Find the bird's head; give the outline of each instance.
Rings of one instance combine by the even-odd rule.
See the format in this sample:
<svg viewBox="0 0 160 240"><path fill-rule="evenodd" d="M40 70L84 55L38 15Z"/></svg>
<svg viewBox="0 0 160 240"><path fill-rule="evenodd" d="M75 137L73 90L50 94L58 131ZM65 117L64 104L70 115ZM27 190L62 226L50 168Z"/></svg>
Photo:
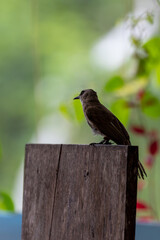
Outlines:
<svg viewBox="0 0 160 240"><path fill-rule="evenodd" d="M82 90L79 96L75 97L74 100L76 99L80 99L82 103L86 101L89 101L87 102L91 101L98 100L97 94L94 90L90 89L85 89L87 90Z"/></svg>

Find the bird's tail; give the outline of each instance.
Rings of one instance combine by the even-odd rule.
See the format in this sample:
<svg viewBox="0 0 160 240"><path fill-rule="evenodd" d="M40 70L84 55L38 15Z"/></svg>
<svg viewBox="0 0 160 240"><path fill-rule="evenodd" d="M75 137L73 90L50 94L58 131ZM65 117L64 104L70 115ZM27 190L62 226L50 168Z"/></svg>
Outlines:
<svg viewBox="0 0 160 240"><path fill-rule="evenodd" d="M139 160L138 161L138 177L144 179L144 176L148 177L147 176L146 172L143 166ZM131 143L129 139L125 140L128 142L125 144L130 145L131 145Z"/></svg>
<svg viewBox="0 0 160 240"><path fill-rule="evenodd" d="M147 176L146 172L143 166L139 160L138 163L138 177L144 179L144 174L147 178Z"/></svg>

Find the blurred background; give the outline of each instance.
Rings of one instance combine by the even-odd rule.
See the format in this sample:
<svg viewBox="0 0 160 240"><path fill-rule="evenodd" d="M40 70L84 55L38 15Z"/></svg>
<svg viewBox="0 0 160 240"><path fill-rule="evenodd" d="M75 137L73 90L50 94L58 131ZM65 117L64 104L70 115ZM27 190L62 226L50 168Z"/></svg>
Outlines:
<svg viewBox="0 0 160 240"><path fill-rule="evenodd" d="M160 9L160 2L156 0L126 0L120 1L114 0L86 1L62 0L48 1L34 0L30 1L14 0L1 2L0 26L0 111L1 115L0 120L0 209L21 213L22 209L23 177L23 168L25 148L25 143L61 143L84 144L101 140L101 138L93 135L84 118L80 102L72 99L84 89L91 88L97 92L102 103L107 107L123 122L130 134L132 143L139 146L140 159L146 169L148 176L145 181L139 180L138 185L137 218L141 221L160 221L160 183L159 178L160 166L159 143L160 121Z"/></svg>

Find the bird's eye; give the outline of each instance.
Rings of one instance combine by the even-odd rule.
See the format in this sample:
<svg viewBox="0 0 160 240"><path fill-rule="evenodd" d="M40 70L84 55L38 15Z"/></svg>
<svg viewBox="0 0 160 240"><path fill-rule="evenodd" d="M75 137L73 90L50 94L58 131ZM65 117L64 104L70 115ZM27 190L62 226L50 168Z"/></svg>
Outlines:
<svg viewBox="0 0 160 240"><path fill-rule="evenodd" d="M80 95L83 95L85 91L83 91L85 90L81 91Z"/></svg>

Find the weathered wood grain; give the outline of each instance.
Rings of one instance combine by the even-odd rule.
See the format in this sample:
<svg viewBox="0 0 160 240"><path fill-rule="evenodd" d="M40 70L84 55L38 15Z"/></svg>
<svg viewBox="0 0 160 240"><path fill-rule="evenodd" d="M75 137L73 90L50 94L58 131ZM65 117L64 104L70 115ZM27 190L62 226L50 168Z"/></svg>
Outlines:
<svg viewBox="0 0 160 240"><path fill-rule="evenodd" d="M24 196L23 215L22 238L24 240L93 240L133 240L135 232L136 198L137 190L137 164L138 154L137 147L119 146L109 146L99 145L95 146L81 145L28 145L26 151L25 177L24 182Z"/></svg>
<svg viewBox="0 0 160 240"><path fill-rule="evenodd" d="M27 145L26 148L25 165L24 182L23 205L22 233L22 240L48 240L50 236L51 225L54 200L56 184L56 179L58 168L59 158L61 149L61 145Z"/></svg>

